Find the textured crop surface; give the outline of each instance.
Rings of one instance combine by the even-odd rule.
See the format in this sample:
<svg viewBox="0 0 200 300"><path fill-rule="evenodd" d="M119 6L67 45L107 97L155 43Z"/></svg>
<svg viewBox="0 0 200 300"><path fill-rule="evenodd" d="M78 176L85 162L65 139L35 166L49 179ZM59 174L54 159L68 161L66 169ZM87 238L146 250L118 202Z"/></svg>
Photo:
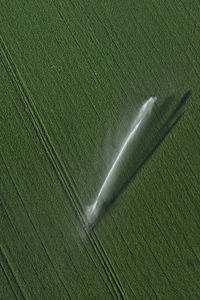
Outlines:
<svg viewBox="0 0 200 300"><path fill-rule="evenodd" d="M139 1L31 0L0 0L0 299L37 299L107 300L116 299L200 299L200 139L200 43L200 1L166 1ZM151 121L144 135L138 140L137 151L133 152L129 163L122 171L115 188L113 201L103 212L93 228L85 228L85 208L93 203L105 179L136 114L145 100L156 95L157 99ZM179 116L177 107L187 92L189 96ZM167 130L161 131L167 119Z"/></svg>

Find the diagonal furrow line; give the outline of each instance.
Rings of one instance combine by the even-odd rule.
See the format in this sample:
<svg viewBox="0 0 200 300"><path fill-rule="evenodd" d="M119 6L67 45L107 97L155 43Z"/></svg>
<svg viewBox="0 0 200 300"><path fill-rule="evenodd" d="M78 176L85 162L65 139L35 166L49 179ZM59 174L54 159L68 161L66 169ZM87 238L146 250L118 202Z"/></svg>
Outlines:
<svg viewBox="0 0 200 300"><path fill-rule="evenodd" d="M125 293L121 284L120 280L118 279L116 274L109 259L106 254L101 245L100 242L95 234L94 235L94 236L88 235L88 237L102 265L103 264L104 265L107 271L106 273L109 277L114 289L115 290L119 293L120 297L119 299L124 299L125 297ZM65 22L63 17L60 12L56 6L54 2L53 3L58 11L59 14L63 21ZM79 216L84 222L85 223L82 212L79 215ZM76 43L78 43L75 38L73 34L73 38L75 39ZM71 191L69 189L68 191L71 195ZM62 173L60 173L60 178L62 175ZM114 284L113 286L112 282L113 280Z"/></svg>
<svg viewBox="0 0 200 300"><path fill-rule="evenodd" d="M0 36L0 52L2 61L15 87L20 93L22 100L31 116L31 122L32 122L39 139L46 153L48 158L54 169L62 186L65 191L70 197L72 206L81 224L83 225L85 224L85 220L82 206L80 202L78 192L75 187L75 185L71 176L63 165L61 160L53 145L45 127L42 121L30 95L20 75L2 38ZM96 235L92 235L88 233L87 235L90 242L100 262L111 285L115 295L115 299L126 299L125 293L118 277L113 268L109 259L98 240Z"/></svg>
<svg viewBox="0 0 200 300"><path fill-rule="evenodd" d="M110 56L112 56L112 60L118 68L120 70L120 74L123 75L124 79L127 80L127 78L125 74L124 75L124 71L120 66L113 54L112 54L110 50L109 53L106 53L105 60L107 61L107 65L110 67L112 72L112 76L113 76L120 87L120 88L126 95L126 92L123 87L120 80L119 79L116 75L116 73L113 69L113 66L112 69L108 58ZM101 24L102 27L106 33L107 36L109 37L117 51L116 53L117 53L121 54L115 42L113 38L109 33L106 26L104 24L96 13L94 9L93 10L93 14L95 15L95 19L98 20L99 24ZM91 17L91 14L88 14L88 13L84 6L81 6L81 4L79 1L79 5L84 12L87 18L91 23L92 24L94 24L94 22ZM100 51L102 55L103 57L104 55L104 54L101 48L101 46L97 38L96 41L98 47L99 45L98 51ZM123 58L123 56L121 55L120 56L121 61ZM82 33L83 34L84 34L83 30Z"/></svg>
<svg viewBox="0 0 200 300"><path fill-rule="evenodd" d="M93 235L89 233L88 234L88 238L96 253L99 261L104 268L105 273L109 280L114 292L116 297L118 297L114 299L126 299L125 291L124 290L114 270L108 257L105 252L104 252L100 243L99 242L95 233Z"/></svg>
<svg viewBox="0 0 200 300"><path fill-rule="evenodd" d="M83 48L80 43L77 39L75 35L70 28L70 27L68 24L67 20L61 12L61 8L58 8L54 1L53 4L55 7L60 17L67 27L76 44L79 49L83 49ZM89 66L91 71L94 75L95 78L101 87L101 83L98 77L94 71L92 67L90 62L91 60L91 56L89 52L86 47L84 47L85 53L88 55L84 55L87 62ZM122 85L118 78L117 78L115 73L112 69L112 76L115 77L116 80L121 89L126 94L125 90L124 90ZM85 33L82 29L81 33L85 38L86 39L92 39L92 37L90 36L85 36ZM95 110L96 114L97 113L99 119L99 115L93 103L91 101L91 104ZM91 17L84 11L87 17L90 21L91 23ZM105 59L106 61L108 66L110 66L109 62L106 55ZM103 56L103 53L101 49L100 49L101 47L98 47L98 51L100 51ZM113 61L117 64L114 57L112 56ZM96 43L100 46L98 40L95 40ZM83 92L86 94L85 90L82 87ZM120 69L120 72L123 73L123 70ZM79 81L79 86L81 86L81 84ZM78 81L78 78L75 79ZM79 5L81 6L80 2ZM81 8L83 9L82 6ZM90 59L87 58L89 57Z"/></svg>
<svg viewBox="0 0 200 300"><path fill-rule="evenodd" d="M120 235L121 238L123 242L126 246L132 256L135 257L135 255L134 255L123 234L119 228L118 225L114 219L113 217L113 221L115 224L115 226ZM149 293L148 298L149 300L151 296L150 296L149 291L150 289L154 293L155 299L158 299L158 295L157 295L155 290L151 284L147 286L146 282L143 286L143 289L148 295ZM137 268L141 274L145 277L146 276L145 271L143 271L139 264L137 264ZM134 231L135 238L137 241L139 245L140 242L137 237L137 236ZM129 286L132 291L132 292L136 299L137 298L133 291L132 287ZM137 276L136 273L135 275ZM128 281L127 283L129 284ZM142 257L142 254L141 255Z"/></svg>
<svg viewBox="0 0 200 300"><path fill-rule="evenodd" d="M8 283L16 299L18 300L18 297L13 287L12 286L12 285L3 267L1 263L0 264L0 268L5 276ZM1 252L1 248L0 251ZM1 257L1 254L0 255Z"/></svg>
<svg viewBox="0 0 200 300"><path fill-rule="evenodd" d="M120 299L126 299L125 291L124 290L122 285L120 281L117 277L114 269L109 259L108 258L106 253L100 241L95 233L94 232L93 238L94 236L94 241L97 245L98 248L96 248L101 250L101 253L99 250L99 254L101 255L102 260L105 260L106 257L108 259L106 259L105 263L108 267L108 270L111 276L113 281L118 283L117 284L116 287L118 292L120 296Z"/></svg>
<svg viewBox="0 0 200 300"><path fill-rule="evenodd" d="M38 238L39 239L46 254L49 259L52 266L58 276L59 279L61 283L64 287L66 289L63 282L56 269L48 253L44 244L41 239L39 234L26 208L23 200L18 189L10 172L2 156L0 152L0 154L1 156L8 173L11 180L14 186L24 208L29 219ZM113 291L108 284L102 275L98 267L99 266L96 266L94 261L90 253L88 252L86 247L84 246L90 258L93 262L96 267L96 269L102 278L105 284L112 294ZM2 202L5 212L14 230L16 230L14 225L11 223L11 219L8 214L4 206L4 203ZM67 290L66 291L66 292L68 295L71 300L71 296L69 294ZM71 260L71 264L73 265L73 263ZM75 264L74 267L76 270ZM63 246L65 247L64 243ZM33 268L35 267L33 266L32 266Z"/></svg>
<svg viewBox="0 0 200 300"><path fill-rule="evenodd" d="M75 42L79 49L81 49L81 45L80 44L77 40L73 32L70 28L66 20L61 12L61 9L58 8L57 5L54 0L51 0L51 1L57 12L59 16L69 31ZM100 118L100 116L94 104L90 99L83 88L80 81L79 80L77 76L76 80L78 81L79 85L82 89L84 93L87 97L89 99L90 103L94 110L98 118ZM88 65L89 65L92 72L95 78L98 82L100 84L101 84L99 80L92 67L91 68L90 60L86 58L86 55L85 58L87 61ZM85 50L86 52L86 49Z"/></svg>
<svg viewBox="0 0 200 300"><path fill-rule="evenodd" d="M175 289L175 288L171 282L167 274L164 269L161 265L158 259L154 253L154 252L151 248L149 244L142 233L141 231L141 235L149 250L152 256L159 267L164 275L169 284L174 291Z"/></svg>
<svg viewBox="0 0 200 300"><path fill-rule="evenodd" d="M37 111L33 102L26 89L22 79L21 79L16 67L2 39L0 37L0 43L3 63L6 68L5 61L7 65L7 70L12 78L12 81L20 93L22 97L23 101L27 108L31 116L31 120L33 124L37 134L45 150L50 161L57 173L60 178L62 173L62 182L64 173L64 183L72 193L73 190L74 197L70 197L76 210L81 214L81 207L79 202L75 203L74 198L78 198L77 192L75 190L72 178L71 177L62 164L60 159L54 148L41 119Z"/></svg>
<svg viewBox="0 0 200 300"><path fill-rule="evenodd" d="M42 240L39 233L38 232L27 210L23 200L17 187L16 183L15 183L13 178L9 170L3 157L1 153L0 152L0 156L1 156L6 169L8 173L10 179L19 197L24 210L25 210L27 216L30 222L33 227L35 233L43 248L45 253L49 260L52 267L55 272L61 283L61 284L65 290L67 295L68 295L69 299L71 299L71 297L66 287L57 270L53 263L53 262ZM7 215L11 223L11 219L8 214L6 210L5 210ZM34 266L32 265L33 268L36 273ZM15 228L12 224L12 226L15 231ZM5 209L5 206L2 201L4 208ZM41 283L42 285L42 282Z"/></svg>
<svg viewBox="0 0 200 300"><path fill-rule="evenodd" d="M104 16L109 25L112 29L112 33L107 27L109 26L105 26L104 22L102 22L100 16L96 13L94 8L92 8L96 18L98 19L101 25L104 29L107 35L110 39L111 40L113 45L116 50L116 54L117 53L121 54L118 41L119 41L122 46L123 44L123 48L127 50L128 50L126 44L122 42L121 38L119 36L115 31L109 19L110 18L108 18ZM126 75L124 72L123 68L121 68L119 64L112 54L112 58L115 63L118 67L120 71L120 75L121 73L126 81ZM125 65L127 65L127 63L125 63L125 61L122 55L120 55L120 59L122 60L123 59ZM157 77L156 77L153 72L154 80L158 83ZM143 83L141 78L140 77L140 82L142 82L142 84L146 89L146 84ZM135 24L138 25L138 22L136 21ZM133 14L133 18L137 19L136 18ZM115 36L117 38L114 38L114 34ZM106 12L103 13L106 14ZM127 51L126 51L127 53L129 52ZM135 68L137 67L135 66L134 66ZM153 60L153 55L152 58ZM140 54L142 54L141 52ZM133 77L133 74L132 75Z"/></svg>
<svg viewBox="0 0 200 300"><path fill-rule="evenodd" d="M199 75L198 71L194 65L194 64L190 57L187 53L186 51L183 51L183 46L182 48L181 44L175 36L174 40L180 49L180 50L184 52L186 59L187 57L188 62L192 65L194 71L198 79ZM163 25L164 23L166 27L169 31L172 37L175 35L175 34L169 26L169 24L168 24L162 14ZM154 8L155 8L153 12L151 13L155 14L156 8L157 8L154 3ZM149 10L153 11L152 10L152 9L149 5Z"/></svg>
<svg viewBox="0 0 200 300"><path fill-rule="evenodd" d="M79 48L80 50L81 48L78 42L73 33L68 26L66 22L59 9L57 8L58 13L60 17L63 21L67 27L70 32L70 33L72 36L76 44ZM95 78L98 82L100 84L101 84L97 76L93 70L92 68L89 60L87 60L87 62L90 67L90 68L93 72L93 74ZM96 108L93 102L91 100L90 102L98 118L100 118L100 117ZM82 88L83 91L86 95L86 93L81 84L81 82L79 82L79 84ZM78 80L78 78L75 79ZM88 98L89 100L89 97Z"/></svg>
<svg viewBox="0 0 200 300"><path fill-rule="evenodd" d="M2 268L7 280L8 280L9 284L10 285L13 292L17 300L18 299L26 300L26 299L18 282L16 277L13 272L12 268L1 246L0 247L0 259L1 263L0 264L1 268Z"/></svg>

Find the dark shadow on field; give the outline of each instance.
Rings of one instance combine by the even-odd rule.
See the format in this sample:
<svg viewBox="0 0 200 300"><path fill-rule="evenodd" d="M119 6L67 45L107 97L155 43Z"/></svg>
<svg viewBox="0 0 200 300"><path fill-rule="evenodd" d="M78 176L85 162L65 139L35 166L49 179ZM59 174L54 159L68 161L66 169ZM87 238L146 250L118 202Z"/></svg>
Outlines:
<svg viewBox="0 0 200 300"><path fill-rule="evenodd" d="M92 227L96 225L104 214L113 204L118 196L125 188L130 181L133 180L138 173L153 154L158 148L166 137L178 123L181 119L184 113L183 109L187 101L191 94L191 91L186 92L182 98L177 102L174 95L167 97L163 103L159 107L152 111L152 115L138 137L136 143L134 142L132 146L129 150L120 168L120 171L115 179L115 183L113 187L109 194L109 197L103 206L98 218L94 224L92 224Z"/></svg>

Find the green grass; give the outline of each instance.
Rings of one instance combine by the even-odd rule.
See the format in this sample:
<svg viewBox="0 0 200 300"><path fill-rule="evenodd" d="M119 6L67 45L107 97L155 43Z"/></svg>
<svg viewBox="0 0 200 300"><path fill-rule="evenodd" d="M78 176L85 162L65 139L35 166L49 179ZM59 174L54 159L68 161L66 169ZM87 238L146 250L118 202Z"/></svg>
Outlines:
<svg viewBox="0 0 200 300"><path fill-rule="evenodd" d="M0 3L0 26L1 30L0 51L0 236L0 299L176 299L199 299L200 256L199 221L200 206L199 177L200 161L199 86L200 64L199 46L200 6L198 1L177 1L171 4L158 1L100 1L96 2L76 1L13 1L8 0ZM172 95L172 106L176 105L188 90L192 92L184 108L185 113L175 127L171 130L162 143L137 172L133 166L134 175L89 235L85 235L82 230L84 208L94 200L109 168L113 154L129 126L128 121L143 102L151 96L158 96L157 107ZM140 164L147 157L141 155ZM158 122L158 130L163 122Z"/></svg>

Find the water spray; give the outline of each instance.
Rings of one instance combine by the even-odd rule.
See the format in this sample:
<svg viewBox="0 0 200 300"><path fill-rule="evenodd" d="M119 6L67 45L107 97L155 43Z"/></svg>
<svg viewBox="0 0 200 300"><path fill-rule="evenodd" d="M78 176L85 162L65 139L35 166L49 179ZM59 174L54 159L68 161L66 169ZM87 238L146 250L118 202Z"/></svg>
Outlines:
<svg viewBox="0 0 200 300"><path fill-rule="evenodd" d="M157 98L155 97L150 97L141 107L137 116L132 125L129 133L123 143L119 152L106 177L103 183L93 204L86 208L86 217L87 221L86 228L87 229L93 225L100 214L102 208L110 199L111 195L111 191L115 184L116 184L117 174L119 174L121 167L123 164L123 160L126 155L129 145L135 142L137 136L140 130L143 126L148 118L152 110L152 108Z"/></svg>

